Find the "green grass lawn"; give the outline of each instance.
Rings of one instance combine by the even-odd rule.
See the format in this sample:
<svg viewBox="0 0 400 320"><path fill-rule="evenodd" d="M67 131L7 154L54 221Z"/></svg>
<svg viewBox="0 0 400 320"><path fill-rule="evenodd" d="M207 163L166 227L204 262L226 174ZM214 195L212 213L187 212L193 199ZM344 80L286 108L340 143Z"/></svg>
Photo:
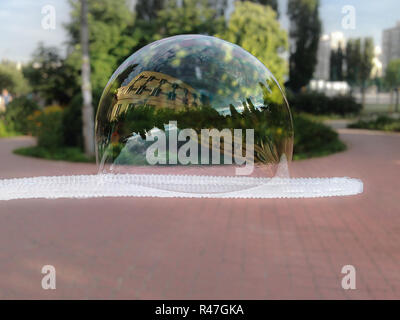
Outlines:
<svg viewBox="0 0 400 320"><path fill-rule="evenodd" d="M356 122L349 124L348 127L351 128L367 129L372 130L380 130L390 132L400 132L400 119L391 118L391 117L385 115L381 115L375 119L369 120L359 120Z"/></svg>
<svg viewBox="0 0 400 320"><path fill-rule="evenodd" d="M36 146L31 147L27 147L19 148L13 151L16 154L24 156L29 156L38 158L42 158L50 160L60 160L72 162L95 162L95 158L90 158L85 155L79 148L73 147L65 147L54 149L47 149L42 147Z"/></svg>
<svg viewBox="0 0 400 320"><path fill-rule="evenodd" d="M365 104L361 112L362 114L379 113L384 113L393 112L395 107L394 105L384 104Z"/></svg>
<svg viewBox="0 0 400 320"><path fill-rule="evenodd" d="M0 138L7 137L11 137L19 135L18 133L14 131L7 128L4 122L5 121L0 120Z"/></svg>

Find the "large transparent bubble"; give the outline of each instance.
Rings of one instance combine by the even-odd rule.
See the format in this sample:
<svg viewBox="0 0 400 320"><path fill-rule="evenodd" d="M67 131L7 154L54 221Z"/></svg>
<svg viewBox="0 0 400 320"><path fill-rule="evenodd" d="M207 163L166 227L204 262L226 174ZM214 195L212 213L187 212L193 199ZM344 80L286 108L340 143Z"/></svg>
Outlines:
<svg viewBox="0 0 400 320"><path fill-rule="evenodd" d="M212 37L197 35L186 35L172 37L152 43L133 54L113 74L102 95L96 118L96 148L99 174L91 175L51 176L0 180L0 200L35 198L50 198L133 197L247 198L295 198L353 195L363 192L363 183L357 179L345 178L289 178L288 164L291 160L293 145L293 128L289 107L277 81L266 67L252 55L234 44Z"/></svg>
<svg viewBox="0 0 400 320"><path fill-rule="evenodd" d="M212 177L219 176L252 177L274 177L279 172L287 172L287 164L291 161L293 146L293 128L290 110L285 97L278 83L272 74L257 58L238 46L214 37L199 35L180 35L154 42L132 54L113 74L102 95L96 118L96 142L97 160L100 173L124 173L144 175L182 175ZM204 192L211 192L210 183L204 183ZM173 182L159 185L160 188L169 188ZM244 184L235 188L245 188L246 179L242 179ZM224 188L218 187L216 191L222 192Z"/></svg>

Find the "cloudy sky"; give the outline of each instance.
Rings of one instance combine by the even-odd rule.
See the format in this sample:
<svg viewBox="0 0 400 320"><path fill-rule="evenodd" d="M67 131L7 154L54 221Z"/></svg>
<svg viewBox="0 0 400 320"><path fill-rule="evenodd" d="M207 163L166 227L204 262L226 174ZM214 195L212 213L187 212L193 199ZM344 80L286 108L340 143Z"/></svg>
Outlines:
<svg viewBox="0 0 400 320"><path fill-rule="evenodd" d="M28 61L38 42L42 41L46 45L59 46L63 52L67 38L63 25L69 18L69 6L67 0L0 0L0 60L5 59L24 62ZM400 0L321 0L320 14L323 24L323 32L342 31L346 37L373 36L376 45L381 45L381 35L383 29L394 26L400 18ZM356 28L352 30L344 30L341 25L343 16L342 8L347 5L353 5L356 11ZM56 13L56 22L55 29L42 29L42 23L43 17L42 8L47 5L54 6ZM281 23L284 28L288 28L288 21L285 15L287 0L279 0L279 7L281 14Z"/></svg>

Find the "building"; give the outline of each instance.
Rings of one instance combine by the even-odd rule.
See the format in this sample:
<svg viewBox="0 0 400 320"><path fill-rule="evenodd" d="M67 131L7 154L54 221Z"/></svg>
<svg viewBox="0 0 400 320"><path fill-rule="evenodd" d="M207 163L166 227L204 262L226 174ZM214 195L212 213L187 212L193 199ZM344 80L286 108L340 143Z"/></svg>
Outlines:
<svg viewBox="0 0 400 320"><path fill-rule="evenodd" d="M121 114L138 105L145 105L157 108L171 108L194 107L202 104L204 97L198 94L194 88L171 76L162 73L150 71L144 71L131 80L129 84L118 88L116 95L116 102L110 115L111 119L115 119Z"/></svg>
<svg viewBox="0 0 400 320"><path fill-rule="evenodd" d="M398 21L395 27L383 30L382 39L382 58L383 70L387 70L385 69L391 60L400 58L400 21Z"/></svg>
<svg viewBox="0 0 400 320"><path fill-rule="evenodd" d="M313 78L315 79L322 80L329 80L330 72L330 55L331 51L330 40L329 35L324 35L320 37L317 54L317 63L315 69Z"/></svg>
<svg viewBox="0 0 400 320"><path fill-rule="evenodd" d="M326 80L326 81L330 79L330 62L331 50L336 50L340 47L344 50L346 43L344 35L342 32L333 32L331 33L322 35L320 39L318 48L317 57L317 62L313 78L317 80Z"/></svg>

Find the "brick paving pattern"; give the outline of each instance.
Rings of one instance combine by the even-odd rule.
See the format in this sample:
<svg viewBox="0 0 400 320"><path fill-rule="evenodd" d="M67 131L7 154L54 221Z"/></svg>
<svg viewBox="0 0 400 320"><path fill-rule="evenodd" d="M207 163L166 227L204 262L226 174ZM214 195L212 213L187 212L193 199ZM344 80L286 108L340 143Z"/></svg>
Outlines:
<svg viewBox="0 0 400 320"><path fill-rule="evenodd" d="M341 137L348 145L348 151L322 158L295 162L292 167L292 177L320 177L347 176L361 178L364 183L364 193L358 196L310 199L278 199L250 200L117 198L40 200L23 200L0 202L0 299L22 298L77 299L96 298L151 299L400 299L400 135L341 129ZM0 139L0 177L4 178L29 176L96 173L96 166L89 164L73 164L20 157L10 153L14 148L33 143L31 138ZM57 272L57 290L43 290L41 286L41 267L47 264L54 265ZM352 264L357 270L356 290L341 289L342 266Z"/></svg>

